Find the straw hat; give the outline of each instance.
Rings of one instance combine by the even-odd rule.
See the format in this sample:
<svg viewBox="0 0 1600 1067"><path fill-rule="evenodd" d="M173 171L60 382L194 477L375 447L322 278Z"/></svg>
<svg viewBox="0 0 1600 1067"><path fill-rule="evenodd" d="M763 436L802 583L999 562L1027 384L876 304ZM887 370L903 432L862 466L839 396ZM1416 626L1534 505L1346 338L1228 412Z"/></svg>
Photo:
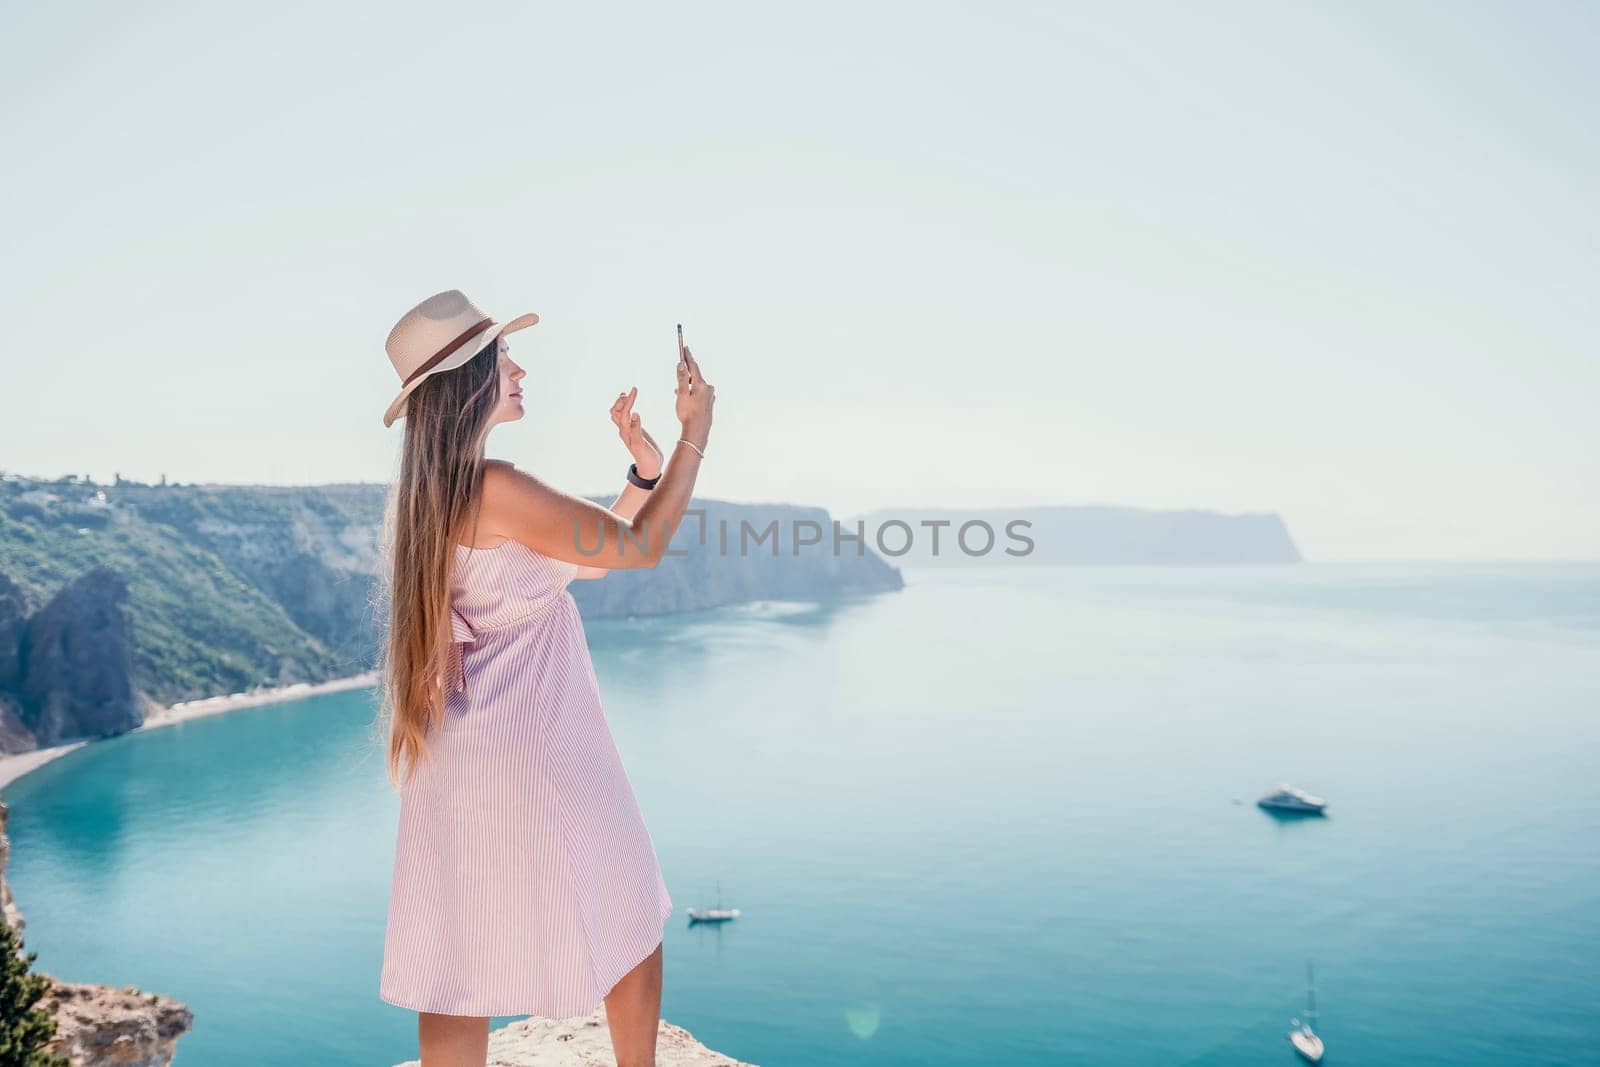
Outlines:
<svg viewBox="0 0 1600 1067"><path fill-rule="evenodd" d="M459 367L500 336L535 324L540 320L537 314L527 313L502 324L483 312L459 290L452 289L435 294L408 311L390 331L385 349L401 381L401 391L385 412L383 421L386 428L405 414L407 397L430 375Z"/></svg>

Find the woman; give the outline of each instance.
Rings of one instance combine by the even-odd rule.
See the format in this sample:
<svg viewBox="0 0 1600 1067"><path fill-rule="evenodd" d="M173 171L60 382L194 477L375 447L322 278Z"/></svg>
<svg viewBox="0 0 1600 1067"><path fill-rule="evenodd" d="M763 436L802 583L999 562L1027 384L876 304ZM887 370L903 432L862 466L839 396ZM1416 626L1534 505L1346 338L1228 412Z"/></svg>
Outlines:
<svg viewBox="0 0 1600 1067"><path fill-rule="evenodd" d="M501 325L455 289L431 296L400 319L385 345L403 386L383 420L405 419L402 467L386 513L382 596L390 602L380 718L389 728L389 771L402 796L380 987L382 1000L418 1011L422 1067L483 1067L491 1016L532 1014L555 1019L589 1014L603 1000L618 1066L654 1065L662 979L661 929L672 907L646 827L608 729L570 580L659 564L690 500L711 425L714 393L687 347L680 350L675 409L683 431L668 463L632 408L637 389L619 396L610 413L634 461L621 494L609 509L560 491L506 461L485 459L485 439L492 426L523 417L523 368L511 358L505 335L538 322L531 313Z"/></svg>

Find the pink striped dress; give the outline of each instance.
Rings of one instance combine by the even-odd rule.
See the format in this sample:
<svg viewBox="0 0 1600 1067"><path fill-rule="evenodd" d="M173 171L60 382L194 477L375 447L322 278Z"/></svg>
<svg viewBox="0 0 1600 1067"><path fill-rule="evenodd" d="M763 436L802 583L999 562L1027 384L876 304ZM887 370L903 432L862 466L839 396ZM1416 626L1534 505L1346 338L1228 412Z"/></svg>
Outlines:
<svg viewBox="0 0 1600 1067"><path fill-rule="evenodd" d="M456 652L443 728L430 737L430 752L402 788L380 987L381 1000L418 1011L471 1016L533 1015L558 1019L590 1014L619 980L656 949L673 906L648 832L605 717L579 611L567 587L578 569L510 539L490 550L457 545L452 581L452 619Z"/></svg>

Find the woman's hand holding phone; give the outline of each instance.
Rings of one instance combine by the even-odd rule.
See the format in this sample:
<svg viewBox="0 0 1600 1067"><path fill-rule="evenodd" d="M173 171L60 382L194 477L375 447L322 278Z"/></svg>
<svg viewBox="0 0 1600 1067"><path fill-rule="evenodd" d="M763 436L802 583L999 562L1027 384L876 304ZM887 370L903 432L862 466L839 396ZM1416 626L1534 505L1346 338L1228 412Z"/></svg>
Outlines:
<svg viewBox="0 0 1600 1067"><path fill-rule="evenodd" d="M705 380L698 364L688 346L680 344L680 357L677 365L676 414L683 428L683 436L703 450L706 446L713 417L712 413L715 397L715 387ZM678 333L681 340L681 324Z"/></svg>

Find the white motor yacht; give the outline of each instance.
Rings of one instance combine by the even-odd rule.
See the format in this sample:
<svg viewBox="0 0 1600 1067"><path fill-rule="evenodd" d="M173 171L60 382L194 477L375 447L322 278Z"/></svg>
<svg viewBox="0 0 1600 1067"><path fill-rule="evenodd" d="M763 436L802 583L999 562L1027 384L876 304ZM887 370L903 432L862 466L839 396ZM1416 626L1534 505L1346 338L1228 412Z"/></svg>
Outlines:
<svg viewBox="0 0 1600 1067"><path fill-rule="evenodd" d="M1310 814L1322 814L1327 805L1323 799L1291 786L1284 784L1262 796L1257 802L1260 807L1271 810Z"/></svg>

